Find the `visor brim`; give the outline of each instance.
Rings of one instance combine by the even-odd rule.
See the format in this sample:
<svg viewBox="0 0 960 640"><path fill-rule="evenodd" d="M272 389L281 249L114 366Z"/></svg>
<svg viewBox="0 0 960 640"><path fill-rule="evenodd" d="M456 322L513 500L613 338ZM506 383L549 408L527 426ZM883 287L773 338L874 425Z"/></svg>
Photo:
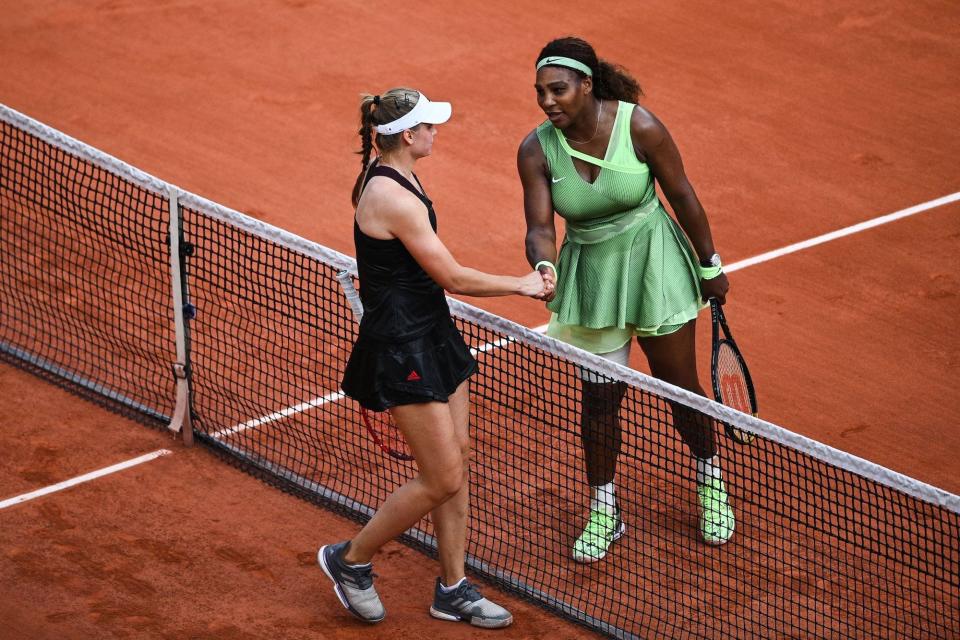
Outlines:
<svg viewBox="0 0 960 640"><path fill-rule="evenodd" d="M417 114L417 118L421 123L434 124L441 124L447 122L450 118L452 114L452 107L450 103L446 102L428 102L423 108L422 112Z"/></svg>
<svg viewBox="0 0 960 640"><path fill-rule="evenodd" d="M451 104L447 102L431 102L421 93L417 102L411 111L394 121L374 127L379 134L391 135L423 123L432 124L442 124L451 118L452 110Z"/></svg>

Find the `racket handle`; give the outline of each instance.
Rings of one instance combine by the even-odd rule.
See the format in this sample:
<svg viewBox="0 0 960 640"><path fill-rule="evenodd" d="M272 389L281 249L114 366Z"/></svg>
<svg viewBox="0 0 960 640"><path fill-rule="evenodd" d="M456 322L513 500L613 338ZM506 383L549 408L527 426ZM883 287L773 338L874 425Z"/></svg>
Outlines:
<svg viewBox="0 0 960 640"><path fill-rule="evenodd" d="M337 279L341 285L358 323L362 319L364 312L362 302L358 293L354 286L351 274L345 270L337 272Z"/></svg>

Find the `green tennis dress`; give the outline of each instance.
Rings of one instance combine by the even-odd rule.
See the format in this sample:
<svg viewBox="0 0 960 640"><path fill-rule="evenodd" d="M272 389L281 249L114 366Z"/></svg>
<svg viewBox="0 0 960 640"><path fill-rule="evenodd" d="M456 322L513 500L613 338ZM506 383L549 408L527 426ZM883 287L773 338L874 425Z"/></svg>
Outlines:
<svg viewBox="0 0 960 640"><path fill-rule="evenodd" d="M547 334L594 353L605 353L619 349L634 336L657 336L672 333L695 317L703 306L695 255L683 231L660 203L649 167L636 157L629 126L635 104L620 102L604 159L599 159L571 149L562 132L546 120L536 130L550 170L553 207L566 222L566 234L558 256L556 297L546 306L553 312ZM571 157L602 167L595 182L589 183L578 174Z"/></svg>

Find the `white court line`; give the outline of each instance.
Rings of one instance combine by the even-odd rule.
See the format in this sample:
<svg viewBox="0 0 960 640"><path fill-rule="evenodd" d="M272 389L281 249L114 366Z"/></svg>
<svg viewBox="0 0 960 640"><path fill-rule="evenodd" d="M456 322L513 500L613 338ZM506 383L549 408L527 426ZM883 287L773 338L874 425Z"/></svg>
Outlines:
<svg viewBox="0 0 960 640"><path fill-rule="evenodd" d="M214 438L218 439L241 432L254 427L270 423L295 414L305 412L306 410L343 399L346 396L341 392L336 392L320 397L316 397L308 401L282 409L271 414L250 420L246 422L209 434Z"/></svg>
<svg viewBox="0 0 960 640"><path fill-rule="evenodd" d="M850 226L774 250L724 266L724 271L730 273L757 264L859 232L960 200L960 191L955 193ZM544 333L549 325L545 324L531 329L540 333Z"/></svg>
<svg viewBox="0 0 960 640"><path fill-rule="evenodd" d="M515 338L509 336L495 341L486 343L477 348L470 348L471 355L475 355L498 348L515 341Z"/></svg>
<svg viewBox="0 0 960 640"><path fill-rule="evenodd" d="M329 394L308 400L265 416L244 422L225 429L211 433L210 437L220 439L248 429L273 422L316 407L320 407L328 403L342 400L346 397L342 391ZM513 342L515 338L507 337L480 345L475 349L469 349L472 355L498 349L504 345Z"/></svg>
<svg viewBox="0 0 960 640"><path fill-rule="evenodd" d="M76 485L138 465L171 453L171 450L161 449L151 453L89 473L31 492L20 495L0 502L0 510L36 498L72 487Z"/></svg>
<svg viewBox="0 0 960 640"><path fill-rule="evenodd" d="M724 272L731 272L821 244L849 235L954 202L960 200L960 191L955 193L850 226L800 242L793 244L724 266Z"/></svg>
<svg viewBox="0 0 960 640"><path fill-rule="evenodd" d="M278 411L210 434L214 439L220 439L265 424L271 423L298 413L302 413L309 409L318 407L328 403L339 401L345 397L344 392L335 392L324 396L314 398L305 402L282 409ZM472 355L492 350L514 341L513 337L507 337L492 342L486 343L477 348L469 349Z"/></svg>
<svg viewBox="0 0 960 640"><path fill-rule="evenodd" d="M268 415L253 419L243 423L212 433L211 438L220 439L265 424L271 423L298 413L302 413L309 409L318 407L331 402L339 401L345 397L344 392L335 392L325 396L317 397L305 402L288 407ZM511 336L492 342L486 343L477 348L470 349L472 355L499 348L515 340Z"/></svg>

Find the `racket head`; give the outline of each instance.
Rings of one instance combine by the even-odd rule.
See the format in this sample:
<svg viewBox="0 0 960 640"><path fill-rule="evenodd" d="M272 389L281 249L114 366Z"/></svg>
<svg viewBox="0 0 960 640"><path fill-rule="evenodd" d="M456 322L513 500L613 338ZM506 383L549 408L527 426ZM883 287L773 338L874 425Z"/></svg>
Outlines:
<svg viewBox="0 0 960 640"><path fill-rule="evenodd" d="M370 436L383 452L397 460L406 461L415 460L402 434L393 421L391 414L387 411L371 411L361 407L362 420Z"/></svg>
<svg viewBox="0 0 960 640"><path fill-rule="evenodd" d="M758 409L755 391L747 365L729 330L720 304L716 300L710 299L713 325L712 338L711 377L715 401L737 410L758 417ZM723 423L727 435L736 442L742 444L751 444L755 439L755 434L740 429L728 423Z"/></svg>
<svg viewBox="0 0 960 640"><path fill-rule="evenodd" d="M715 399L726 406L757 417L758 413L755 391L747 368L742 356L733 341L723 339L716 344L712 380ZM732 439L741 444L751 444L755 438L754 434L737 428L724 422L725 430Z"/></svg>

